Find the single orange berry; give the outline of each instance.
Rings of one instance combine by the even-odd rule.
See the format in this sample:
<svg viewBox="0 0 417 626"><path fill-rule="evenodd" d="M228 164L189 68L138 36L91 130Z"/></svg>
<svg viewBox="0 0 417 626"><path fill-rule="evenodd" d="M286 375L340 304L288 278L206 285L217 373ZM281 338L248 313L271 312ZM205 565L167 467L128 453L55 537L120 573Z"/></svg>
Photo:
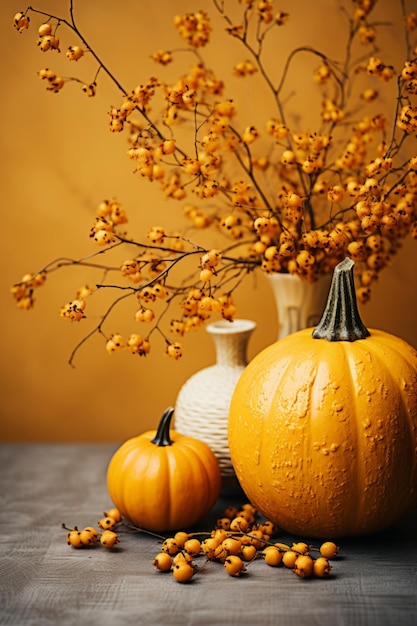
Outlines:
<svg viewBox="0 0 417 626"><path fill-rule="evenodd" d="M322 556L326 558L331 559L336 557L338 553L340 548L333 542L327 541L329 542L324 542L320 547L320 552Z"/></svg>
<svg viewBox="0 0 417 626"><path fill-rule="evenodd" d="M239 556L235 555L229 555L224 562L224 566L228 574L235 577L240 576L246 569L242 560Z"/></svg>
<svg viewBox="0 0 417 626"><path fill-rule="evenodd" d="M166 539L165 539L163 543L162 544L162 551L167 553L172 556L179 552L179 548L174 538L170 537Z"/></svg>
<svg viewBox="0 0 417 626"><path fill-rule="evenodd" d="M108 511L103 514L107 517L110 517L114 519L116 523L119 523L121 521L122 517L118 509L116 508L112 508Z"/></svg>
<svg viewBox="0 0 417 626"><path fill-rule="evenodd" d="M200 554L201 550L201 542L197 539L193 538L186 540L183 546L184 549L186 553L190 554L192 556L197 556Z"/></svg>
<svg viewBox="0 0 417 626"><path fill-rule="evenodd" d="M235 537L228 537L222 542L221 546L225 549L229 556L230 555L237 555L241 552L242 546L242 544L239 538Z"/></svg>
<svg viewBox="0 0 417 626"><path fill-rule="evenodd" d="M183 531L178 531L174 536L174 538L175 542L180 549L184 548L184 544L189 538L189 534Z"/></svg>
<svg viewBox="0 0 417 626"><path fill-rule="evenodd" d="M299 577L303 578L307 578L312 576L314 568L314 560L309 555L303 554L298 556L295 562L293 570Z"/></svg>
<svg viewBox="0 0 417 626"><path fill-rule="evenodd" d="M103 529L104 530L112 530L116 527L116 522L114 518L112 517L107 516L103 518L98 522L99 527Z"/></svg>
<svg viewBox="0 0 417 626"><path fill-rule="evenodd" d="M304 542L298 542L292 544L291 549L296 552L300 554L308 554L310 549L309 545Z"/></svg>
<svg viewBox="0 0 417 626"><path fill-rule="evenodd" d="M230 529L234 532L240 532L246 533L249 527L249 523L245 517L241 516L236 516L230 523Z"/></svg>
<svg viewBox="0 0 417 626"><path fill-rule="evenodd" d="M256 558L257 552L257 548L253 545L243 545L241 551L240 555L242 559L242 560L247 561L245 562L251 561Z"/></svg>
<svg viewBox="0 0 417 626"><path fill-rule="evenodd" d="M275 546L269 546L262 551L262 555L265 562L272 567L276 567L282 563L284 553Z"/></svg>
<svg viewBox="0 0 417 626"><path fill-rule="evenodd" d="M77 528L72 529L67 535L67 541L68 545L70 545L75 548L80 548L84 546L85 545L82 540L81 533Z"/></svg>
<svg viewBox="0 0 417 626"><path fill-rule="evenodd" d="M183 583L189 581L195 573L194 567L190 564L184 561L174 564L172 569L173 575L176 581Z"/></svg>
<svg viewBox="0 0 417 626"><path fill-rule="evenodd" d="M158 570L163 571L170 571L173 563L172 558L168 553L164 552L161 552L156 555L154 559L153 564Z"/></svg>
<svg viewBox="0 0 417 626"><path fill-rule="evenodd" d="M113 548L119 541L118 537L116 533L110 530L105 530L102 534L100 540L101 544L106 548Z"/></svg>
<svg viewBox="0 0 417 626"><path fill-rule="evenodd" d="M324 557L318 557L316 560L315 558L313 570L315 576L320 578L328 576L332 567L329 563L328 559Z"/></svg>
<svg viewBox="0 0 417 626"><path fill-rule="evenodd" d="M287 550L283 555L282 561L287 568L293 569L295 565L295 563L299 555L295 552L291 550Z"/></svg>

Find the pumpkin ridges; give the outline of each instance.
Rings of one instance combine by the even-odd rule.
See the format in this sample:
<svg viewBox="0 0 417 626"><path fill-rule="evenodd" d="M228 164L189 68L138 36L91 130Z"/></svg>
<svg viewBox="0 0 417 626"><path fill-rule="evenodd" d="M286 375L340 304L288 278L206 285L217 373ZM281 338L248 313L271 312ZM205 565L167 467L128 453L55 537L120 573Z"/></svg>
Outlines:
<svg viewBox="0 0 417 626"><path fill-rule="evenodd" d="M205 509L204 516L210 510L218 498L213 496L213 492L210 488L210 481L214 471L218 468L218 485L219 491L221 486L221 475L217 460L212 452L205 445L197 446L191 442L194 441L188 437L184 437L181 443L187 456L193 455L193 462L198 468L198 473L201 480L201 484L199 496L201 509Z"/></svg>
<svg viewBox="0 0 417 626"><path fill-rule="evenodd" d="M276 423L267 417L278 409L281 417L290 412L291 405L282 406L282 402L268 390L264 390L268 399L268 404L263 403L262 411L256 398L256 389L258 374L255 369L251 378L254 390L247 384L244 372L238 384L242 394L241 402L242 406L246 405L251 412L243 422L243 418L236 426L236 430L240 430L245 439L241 446L239 464L239 473L245 475L246 469L242 449L252 464L253 459L258 458L260 464L264 462L263 457L273 456L275 452L270 449L269 442L273 440ZM281 378L287 378L289 369L294 369L294 358L286 349L287 339L284 339L265 350L259 361L263 380L267 380L274 387L278 384ZM282 471L271 468L271 478L265 478L263 484L271 480L275 485L275 489L282 494L290 504L291 498L296 498L304 491L304 486L293 491L291 487L292 483L282 478ZM302 345L305 336L309 336L311 331L302 331L291 337L293 352L297 354L297 340ZM242 486L248 491L249 499L253 498L249 486L254 481L249 469L249 474L245 476ZM263 485L257 483L256 487L257 495L261 501L263 498ZM293 399L290 393L285 403L297 402L297 398ZM282 353L288 354L283 364ZM246 421L250 423L251 431L246 428ZM262 509L258 500L253 503ZM305 361L309 360L310 354L305 355ZM275 367L279 358L280 368ZM254 448L260 440L260 448ZM317 351L317 346L313 346L313 351ZM232 441L236 435L232 431ZM259 418L260 412L264 416ZM268 370L268 376L264 375Z"/></svg>
<svg viewBox="0 0 417 626"><path fill-rule="evenodd" d="M410 443L410 454L414 456L413 467L404 473L408 476L411 471L410 486L412 496L417 504L417 486L417 474L417 445L413 446L413 442L417 442L417 392L411 394L407 393L407 389L417 390L417 351L407 343L388 334L383 331L372 330L372 335L374 339L372 349L379 357L381 361L390 363L389 373L392 381L391 387L398 392L401 405L401 414L403 421L406 420L408 427L407 435L404 439ZM406 459L411 455L404 455Z"/></svg>
<svg viewBox="0 0 417 626"><path fill-rule="evenodd" d="M268 430L269 421L264 418L259 426L260 432L260 437L258 432L252 437L252 441L249 440L248 450L252 450L258 441L260 443L258 450L254 450L254 454L258 454L259 462L262 462L262 458L265 454L269 455L269 445L267 448L267 442L269 442L274 433L269 433ZM287 361L280 360L281 366L278 373L274 367L274 380L276 384L285 376L292 362L292 358L289 356ZM269 415L271 408L275 401L275 396L270 393L266 392L266 397L271 399L268 404L264 401L265 408L264 411L264 415ZM277 343L276 346L282 349L282 344ZM251 400L255 395L256 394L251 394ZM255 410L259 410L257 406Z"/></svg>
<svg viewBox="0 0 417 626"><path fill-rule="evenodd" d="M357 483L352 492L357 494L357 501L351 503L349 519L337 518L337 512L330 509L326 511L321 510L321 515L326 520L321 526L321 531L332 537L332 516L335 521L335 527L342 528L342 534L361 532L363 527L367 527L369 532L374 526L379 527L381 515L386 517L389 524L397 519L398 513L392 501L387 503L386 510L381 509L381 503L376 495L374 504L360 487L366 477L371 478L376 460L374 457L371 466L364 465L362 459L369 459L367 452L367 437L359 427L356 436L357 461L356 479ZM345 368L340 357L333 359L337 364L336 368L349 373L356 372L356 364L366 356L372 360L375 376L386 379L389 374L385 367L373 353L369 343L355 342L354 344L344 343L340 344L346 358L350 360L352 366ZM375 409L373 405L360 408L362 397L356 394L356 403L352 402L351 411L359 416L372 413L372 420L377 421L374 413L380 410L379 402ZM336 496L333 498L336 503L341 495L340 491L328 491ZM312 502L308 504L309 511L314 519L314 509ZM358 389L357 381L352 381L353 390ZM336 381L336 370L330 374L332 379ZM378 507L378 514L373 514L373 506ZM320 532L320 529L313 528L313 533ZM328 428L332 425L332 420L328 421ZM400 423L403 416L400 414L398 419ZM381 452L380 457L385 458L385 454ZM341 498L346 502L346 494ZM361 426L356 419L352 421ZM355 392L350 396L355 399ZM367 363L365 371L371 364ZM302 517L298 522L303 523ZM339 479L338 487L342 483ZM395 474L401 474L401 470ZM333 502L329 499L329 505ZM381 467L383 467L381 458Z"/></svg>
<svg viewBox="0 0 417 626"><path fill-rule="evenodd" d="M310 453L312 461L312 470L323 469L322 483L315 483L314 494L315 511L313 514L315 519L326 518L328 526L328 532L332 534L332 529L343 521L343 516L340 511L340 503L342 498L354 506L356 498L356 488L352 481L347 479L347 474L355 460L346 445L346 441L350 440L355 434L349 419L350 410L345 403L341 402L340 391L342 384L346 384L344 373L342 378L340 372L345 372L345 364L348 359L344 348L345 344L340 342L334 345L334 358L328 359L327 345L323 342L320 346L316 346L317 372L310 393L311 404L309 410L309 438L311 442ZM337 489L334 480L336 472L339 478ZM306 507L310 509L310 503L306 502ZM320 402L317 400L320 392ZM337 466L337 470L332 469Z"/></svg>
<svg viewBox="0 0 417 626"><path fill-rule="evenodd" d="M168 521L168 528L171 529L176 525L182 528L186 526L187 522L181 519L190 519L190 525L194 523L194 515L189 516L189 501L190 485L195 484L194 476L191 472L190 467L188 472L183 472L184 460L190 460L190 456L183 444L183 439L176 444L175 449L169 450L167 455L168 469L165 476L168 486L168 494L169 504L168 513L166 517ZM193 505L201 509L199 494L195 493ZM181 489L178 490L177 484L181 484ZM194 462L194 454L191 461Z"/></svg>
<svg viewBox="0 0 417 626"><path fill-rule="evenodd" d="M150 440L155 435L157 431L148 431L146 439L135 437L127 441L120 450L120 455L116 452L111 461L114 465L109 467L108 474L108 490L113 502L125 517L129 518L129 503L134 499L144 502L152 501L159 510L161 515L165 515L165 505L167 494L166 481L158 479L159 475L164 477L166 472L164 465L165 457L158 454L157 448ZM153 515L148 513L148 509L146 505L141 508L140 523L132 518L131 521L142 527L147 528L154 524ZM126 481L120 479L128 472L131 480ZM158 481L160 487L156 493L153 480ZM147 476L147 481L143 480L142 476ZM132 466L135 470L132 477ZM153 456L148 453L154 451ZM161 527L154 530L163 530ZM146 440L149 439L149 444Z"/></svg>
<svg viewBox="0 0 417 626"><path fill-rule="evenodd" d="M169 465L168 474L170 478L169 490L170 512L168 516L170 528L174 528L174 526L185 527L192 525L208 512L218 498L213 496L210 488L209 471L208 465L211 461L210 469L213 470L213 460L208 456L206 446L199 446L195 439L183 436L176 445L173 455L168 452L168 461ZM190 489L194 485L192 509L200 512L199 516L195 514L190 515ZM175 474L175 483L181 482L182 486L179 492L176 485L171 483ZM182 515L184 521L178 524L178 520ZM199 489L195 488L198 479ZM219 490L220 488L220 470L219 472ZM185 459L189 463L184 463ZM184 472L186 466L188 470Z"/></svg>
<svg viewBox="0 0 417 626"><path fill-rule="evenodd" d="M378 375L379 363L372 355L369 342L361 342L357 341L346 347L348 366L345 371L350 378L351 384L352 414L354 410L355 417L351 422L356 426L355 433L356 462L355 485L356 500L350 511L351 519L349 526L350 534L360 533L364 525L368 524L372 518L371 504L367 496L364 486L369 475L366 465L368 457L366 453L367 447L367 427L375 421L375 417L370 413L375 407L364 399L370 397L369 382L366 377L368 368L373 368L373 379ZM376 428L373 423L372 428Z"/></svg>
<svg viewBox="0 0 417 626"><path fill-rule="evenodd" d="M166 478L169 473L168 451L172 449L172 445L160 448L152 444L153 448L153 454L148 454L148 462L145 469L138 477L138 485L140 488L136 494L133 489L127 502L131 502L133 497L139 498L144 502L144 506L141 511L142 522L143 528L150 528L155 527L157 531L161 532L165 529L155 521L155 511L158 511L158 517L165 519L169 516L171 501L169 483ZM153 503L151 507L147 506L149 502Z"/></svg>
<svg viewBox="0 0 417 626"><path fill-rule="evenodd" d="M360 521L366 513L365 493L362 487L364 479L364 467L362 462L363 450L361 431L357 416L361 413L358 406L358 388L357 352L361 345L359 342L354 342L349 347L346 354L348 365L345 369L346 375L348 375L350 380L350 394L353 404L353 398L356 399L352 408L355 414L355 418L351 420L352 426L352 435L355 439L355 444L356 454L354 454L355 460L354 478L352 490L356 497L350 510L353 520L352 527L357 529L360 525Z"/></svg>
<svg viewBox="0 0 417 626"><path fill-rule="evenodd" d="M164 493L164 481L159 481L162 487L156 494L153 488L154 480L158 480L159 470L164 459L161 454L161 464L155 464L155 456L148 454L154 450L157 451L157 447L150 443L150 439L155 435L157 431L149 431L146 438L135 437L126 442L113 457L108 472L108 490L113 502L125 517L137 525L146 528L154 521L145 506L141 508L140 521L133 516L129 514L129 503L135 499L146 503L150 498L154 503L157 499L157 505L160 510L163 515ZM128 472L130 478L128 481L120 479ZM143 475L147 475L150 479L145 482L141 479Z"/></svg>
<svg viewBox="0 0 417 626"><path fill-rule="evenodd" d="M412 442L416 437L415 432L412 439L410 438L409 421L411 416L404 401L404 397L398 385L398 376L403 372L406 362L401 351L393 350L382 336L375 335L372 344L372 353L380 362L387 381L386 390L387 412L381 410L381 397L378 402L384 424L384 435L392 438L390 444L386 446L386 456L381 461L381 471L379 475L379 479L387 492L394 492L394 498L386 499L386 512L381 511L381 516L385 518L387 527L396 521L409 508L410 500L410 485L416 481L416 474L413 478L409 462L413 454L413 446ZM417 406L414 405L414 419L417 419ZM395 434L395 446L391 445ZM417 456L414 451L414 463ZM386 481L382 478L387 474ZM417 359L414 366L417 368ZM389 362L389 367L385 366Z"/></svg>
<svg viewBox="0 0 417 626"><path fill-rule="evenodd" d="M340 414L339 407L335 407L333 395L338 397L337 393L333 394L331 383L337 391L339 385L338 376L339 365L343 365L344 351L341 344L335 348L340 355L332 361L319 354L325 351L325 344L317 346L310 358L315 371L311 376L309 391L310 404L306 417L300 419L305 420L304 434L301 430L294 433L294 440L288 453L294 465L300 457L309 460L308 472L304 470L301 462L294 466L296 477L294 487L299 493L299 504L292 507L292 511L284 520L278 516L277 523L293 532L297 532L289 526L291 518L297 518L297 524L307 524L310 519L326 519L324 532L328 533L344 519L339 509L341 490L345 501L348 497L354 505L355 491L349 481L341 477L346 475L346 452L341 456L345 435L340 433L340 425L337 418ZM307 440L310 445L304 447L304 451L296 448L299 441ZM335 489L333 482L336 472L340 478L339 489ZM292 501L295 494L286 492L285 499ZM298 416L294 416L292 423L294 423ZM291 393L291 387L285 393ZM349 424L347 420L341 424ZM337 363L336 372L334 363ZM284 390L280 388L277 393ZM315 403L310 402L315 398Z"/></svg>

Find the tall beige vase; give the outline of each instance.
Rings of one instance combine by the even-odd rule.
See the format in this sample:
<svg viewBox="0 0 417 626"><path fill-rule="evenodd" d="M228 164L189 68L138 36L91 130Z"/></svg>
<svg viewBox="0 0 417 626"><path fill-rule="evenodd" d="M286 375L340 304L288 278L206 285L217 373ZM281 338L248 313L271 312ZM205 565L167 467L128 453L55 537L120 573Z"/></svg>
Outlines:
<svg viewBox="0 0 417 626"><path fill-rule="evenodd" d="M312 284L296 275L280 273L267 274L267 279L272 289L276 305L278 321L278 339L281 339L292 333L318 324L325 308L331 284L332 274L325 274Z"/></svg>

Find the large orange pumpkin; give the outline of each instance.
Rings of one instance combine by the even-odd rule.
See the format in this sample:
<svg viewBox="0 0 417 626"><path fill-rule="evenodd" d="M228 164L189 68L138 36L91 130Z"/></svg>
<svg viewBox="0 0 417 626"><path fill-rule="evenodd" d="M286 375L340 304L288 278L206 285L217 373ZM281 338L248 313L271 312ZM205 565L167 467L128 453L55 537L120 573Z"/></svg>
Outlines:
<svg viewBox="0 0 417 626"><path fill-rule="evenodd" d="M248 498L266 516L291 533L314 537L340 537L377 531L396 523L417 501L417 352L403 340L380 330L367 330L360 319L356 304L351 259L345 259L335 270L326 310L318 327L297 332L267 348L253 359L241 376L232 399L229 420L229 443L232 461L239 481Z"/></svg>
<svg viewBox="0 0 417 626"><path fill-rule="evenodd" d="M221 475L216 457L207 444L195 438L182 435L174 430L169 430L174 409L168 408L163 414L157 430L148 431L123 443L111 458L107 472L107 486L111 500L125 518L138 527L156 532L184 529L194 524L207 514L217 500L221 485Z"/></svg>

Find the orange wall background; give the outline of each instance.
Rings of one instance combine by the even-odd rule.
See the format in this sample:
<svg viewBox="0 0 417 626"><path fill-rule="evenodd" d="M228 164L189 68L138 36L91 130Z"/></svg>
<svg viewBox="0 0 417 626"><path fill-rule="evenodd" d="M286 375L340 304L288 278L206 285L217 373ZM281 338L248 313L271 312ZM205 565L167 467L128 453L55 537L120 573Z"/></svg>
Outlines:
<svg viewBox="0 0 417 626"><path fill-rule="evenodd" d="M157 187L137 178L126 155L126 137L107 132L109 106L120 102L119 95L106 76L100 76L98 96L89 100L75 84L66 85L61 94L49 94L35 75L41 67L62 68L58 73L77 73L91 80L95 66L89 59L84 66L66 63L65 54L43 53L36 48L37 20L33 17L32 28L20 35L12 27L13 14L23 7L15 0L3 0L0 7L0 48L2 96L0 100L2 163L0 170L2 196L1 287L0 329L1 441L120 441L154 426L163 410L174 403L179 389L192 373L214 362L213 344L203 329L186 337L184 358L176 362L164 357L162 343L144 360L123 353L107 356L101 338L95 337L80 350L73 369L66 363L73 348L86 332L81 324L69 324L56 314L86 280L83 270L68 269L51 275L39 292L36 307L30 312L17 310L8 290L25 272L36 271L57 256L81 257L95 250L88 236L99 201L116 195L129 215L128 231L143 233L157 222L173 228L181 223L179 205L167 203ZM196 7L194 0L149 2L145 0L124 0L116 5L113 0L75 0L76 17L82 32L123 85L130 89L161 70L148 59L151 51L179 47L179 39L172 25L172 15L201 8L211 10L210 0L204 0ZM416 242L408 241L390 267L384 271L374 289L372 301L360 309L366 324L399 335L417 347ZM302 0L283 1L277 9L288 10L297 26L296 36L282 29L282 46L288 50L302 43L323 44L330 55L340 44L339 28L342 19L333 0L319 0L313 3ZM250 278L236 296L240 316L254 319L258 325L249 345L249 357L276 339L277 324L272 295L264 277L258 273L255 283ZM207 54L217 73L227 78L234 61L245 56L236 43L222 34L223 26L217 17L213 22L217 34ZM67 0L37 0L35 8L65 15ZM245 103L248 120L263 105L249 87ZM127 335L135 330L122 315L116 315L110 327ZM389 34L392 51L401 53L404 45L393 29ZM310 103L310 85L296 77L301 96ZM380 0L379 7L389 19L394 9L390 0ZM335 19L334 40L329 39L327 28L331 19ZM62 36L64 52L72 41ZM327 19L317 21L317 12L324 11Z"/></svg>

